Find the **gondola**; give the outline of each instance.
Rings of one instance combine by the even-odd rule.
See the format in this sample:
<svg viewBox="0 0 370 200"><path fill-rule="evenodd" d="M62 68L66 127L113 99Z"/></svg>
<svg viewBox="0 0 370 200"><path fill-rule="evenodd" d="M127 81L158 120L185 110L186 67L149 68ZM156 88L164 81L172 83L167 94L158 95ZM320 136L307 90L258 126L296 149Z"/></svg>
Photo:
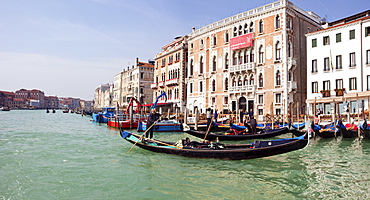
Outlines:
<svg viewBox="0 0 370 200"><path fill-rule="evenodd" d="M209 132L206 137L205 139L208 140L212 141L216 140L223 141L235 141L240 140L255 139L268 138L277 136L289 132L289 130L286 126L282 128L272 129L265 129L258 131L257 130L257 134L253 134L249 132L244 132L244 134L228 135L222 132ZM204 139L206 132L204 131L198 131L186 129L184 126L184 132L197 137L200 138Z"/></svg>
<svg viewBox="0 0 370 200"><path fill-rule="evenodd" d="M334 122L331 123L326 125L321 127L321 128L317 133L318 136L324 138L335 138L341 135L340 131L337 130L334 126Z"/></svg>
<svg viewBox="0 0 370 200"><path fill-rule="evenodd" d="M362 135L363 133L364 138L369 139L370 139L370 127L366 120L366 118L360 125L359 127L361 131Z"/></svg>
<svg viewBox="0 0 370 200"><path fill-rule="evenodd" d="M336 126L339 129L340 133L341 134L343 138L353 138L358 136L358 132L357 127L356 125L355 128L352 128L352 126L350 124L344 125L341 120L339 120Z"/></svg>
<svg viewBox="0 0 370 200"><path fill-rule="evenodd" d="M133 144L139 147L153 152L170 154L194 158L222 159L231 160L241 160L258 158L271 156L286 153L292 151L301 149L307 146L309 142L304 136L293 138L263 141L256 141L249 144L226 144L205 142L205 143L195 141L183 140L175 143L173 142L167 142L142 138L138 135L127 131L121 131L121 137Z"/></svg>

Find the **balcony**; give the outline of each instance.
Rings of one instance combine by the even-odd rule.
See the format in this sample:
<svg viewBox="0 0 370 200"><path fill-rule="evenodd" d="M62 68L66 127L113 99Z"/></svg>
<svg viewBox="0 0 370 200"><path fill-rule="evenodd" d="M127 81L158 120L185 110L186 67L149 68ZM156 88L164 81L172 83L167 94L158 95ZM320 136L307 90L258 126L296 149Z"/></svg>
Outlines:
<svg viewBox="0 0 370 200"><path fill-rule="evenodd" d="M174 78L172 79L166 80L166 82L165 82L167 86L178 85L179 83L179 79L178 78Z"/></svg>
<svg viewBox="0 0 370 200"><path fill-rule="evenodd" d="M158 84L159 87L163 88L165 85L165 81L160 81Z"/></svg>
<svg viewBox="0 0 370 200"><path fill-rule="evenodd" d="M158 87L158 83L151 83L151 89L157 89Z"/></svg>
<svg viewBox="0 0 370 200"><path fill-rule="evenodd" d="M330 97L331 96L330 91L331 90L321 90L320 92L322 95L322 97Z"/></svg>
<svg viewBox="0 0 370 200"><path fill-rule="evenodd" d="M334 89L335 93L336 91L336 96L343 96L345 91L345 88L340 88L342 89Z"/></svg>
<svg viewBox="0 0 370 200"><path fill-rule="evenodd" d="M296 91L297 89L297 82L295 81L288 81L288 87L287 85L288 91L289 92Z"/></svg>
<svg viewBox="0 0 370 200"><path fill-rule="evenodd" d="M289 57L288 60L288 70L290 70L297 65L297 62L295 58Z"/></svg>
<svg viewBox="0 0 370 200"><path fill-rule="evenodd" d="M256 67L256 64L253 62L249 62L251 63L246 63L246 69L249 70L254 71Z"/></svg>
<svg viewBox="0 0 370 200"><path fill-rule="evenodd" d="M254 93L255 91L255 86L253 85L247 85L246 88L246 92L249 92Z"/></svg>

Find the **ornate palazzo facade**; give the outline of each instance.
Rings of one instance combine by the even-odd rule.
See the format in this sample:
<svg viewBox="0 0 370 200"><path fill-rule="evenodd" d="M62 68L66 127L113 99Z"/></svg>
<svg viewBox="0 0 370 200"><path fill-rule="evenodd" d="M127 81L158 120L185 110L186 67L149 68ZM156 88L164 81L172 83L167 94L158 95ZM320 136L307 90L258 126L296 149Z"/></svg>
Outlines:
<svg viewBox="0 0 370 200"><path fill-rule="evenodd" d="M186 81L188 97L186 107L193 113L197 107L202 113L209 107L226 113L230 111L247 110L252 109L261 121L266 114L277 115L289 114L292 105L302 107L303 113L306 96L306 42L305 33L321 29L320 18L312 12L303 11L287 0L282 0L235 15L193 31L189 35L189 54Z"/></svg>

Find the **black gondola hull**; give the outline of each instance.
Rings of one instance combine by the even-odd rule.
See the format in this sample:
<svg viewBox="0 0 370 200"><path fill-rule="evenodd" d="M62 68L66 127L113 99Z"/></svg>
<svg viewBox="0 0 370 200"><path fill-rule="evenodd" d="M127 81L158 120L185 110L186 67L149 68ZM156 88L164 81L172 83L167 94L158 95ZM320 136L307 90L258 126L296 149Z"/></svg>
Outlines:
<svg viewBox="0 0 370 200"><path fill-rule="evenodd" d="M266 130L256 134L252 134L232 135L228 135L213 133L211 132L207 134L206 140L215 141L213 140L226 141L235 141L253 139L258 139L269 138L277 136L289 132L289 129L286 127L282 127L284 128ZM202 131L189 130L184 132L199 138L204 139L206 132Z"/></svg>
<svg viewBox="0 0 370 200"><path fill-rule="evenodd" d="M198 149L176 148L171 148L160 146L156 146L150 145L140 141L136 143L136 146L153 152L169 154L187 157L193 158L216 159L237 160L241 160L258 158L271 156L285 153L301 149L307 146L309 140L305 139L293 139L295 140L285 141L275 145L271 144L271 146L259 148L250 148L250 145L225 145L225 149ZM135 144L135 141L124 138L128 141L133 144ZM174 145L174 143L168 143L168 145ZM167 143L162 141L161 141L163 143ZM272 140L271 143L274 143Z"/></svg>

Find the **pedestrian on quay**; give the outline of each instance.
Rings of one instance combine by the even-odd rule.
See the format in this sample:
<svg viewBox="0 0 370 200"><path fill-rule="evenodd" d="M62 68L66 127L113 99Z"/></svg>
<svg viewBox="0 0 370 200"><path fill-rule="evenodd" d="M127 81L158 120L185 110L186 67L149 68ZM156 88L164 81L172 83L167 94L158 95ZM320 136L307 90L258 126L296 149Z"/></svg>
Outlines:
<svg viewBox="0 0 370 200"><path fill-rule="evenodd" d="M243 121L245 113L243 109L240 109L239 118L239 122L242 123L243 123Z"/></svg>
<svg viewBox="0 0 370 200"><path fill-rule="evenodd" d="M249 123L250 121L250 125L252 130L252 134L257 134L257 128L256 130L257 125L257 121L256 120L253 116L251 117Z"/></svg>
<svg viewBox="0 0 370 200"><path fill-rule="evenodd" d="M153 125L161 116L161 114L156 112L157 111L153 108L147 119L147 128L151 127L149 128L151 129L147 130L146 134L146 138L148 138L152 139L153 137L153 126L155 125Z"/></svg>

